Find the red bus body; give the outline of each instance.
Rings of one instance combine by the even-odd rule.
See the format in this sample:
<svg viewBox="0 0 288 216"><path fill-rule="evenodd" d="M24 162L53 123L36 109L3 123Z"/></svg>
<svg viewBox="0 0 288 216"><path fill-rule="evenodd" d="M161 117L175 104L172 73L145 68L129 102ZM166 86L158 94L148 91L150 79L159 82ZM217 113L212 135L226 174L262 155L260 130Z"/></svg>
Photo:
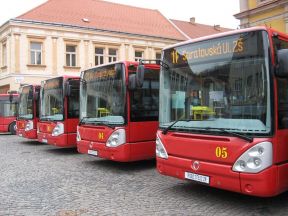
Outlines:
<svg viewBox="0 0 288 216"><path fill-rule="evenodd" d="M40 117L39 121L37 125L37 134L39 142L46 143L60 147L76 147L76 132L77 126L79 122L79 86L80 78L72 76L61 76L43 81L41 85L40 98L41 103L40 110ZM75 83L72 85L71 83Z"/></svg>
<svg viewBox="0 0 288 216"><path fill-rule="evenodd" d="M142 95L145 88L145 80L142 89L134 90L129 90L128 86L129 78L129 74L135 73L138 63L136 62L126 62L126 61L95 68L83 73L81 79L84 80L81 84L85 83L85 76L90 72L94 70L96 75L98 70L102 70L98 74L103 74L109 71L113 71L116 65L121 65L123 74L121 79L123 82L119 91L124 92L121 101L126 101L118 107L123 107L122 114L124 121L114 126L114 122L109 123L109 116L116 115L111 109L114 109L112 105L108 102L112 96L112 90L103 97L99 91L98 103L105 103L105 108L97 107L106 113L107 123L111 125L109 127L102 122L97 123L93 122L85 122L85 115L80 122L77 131L77 148L80 153L93 155L98 157L121 162L127 162L147 159L155 157L155 139L158 126L158 101L152 104L157 104L153 110L150 108L153 115L148 117L147 110L143 110L144 116L138 117L141 115L135 107L138 102L135 102L137 96ZM149 70L153 80L153 86L159 84L159 65L153 64L145 64L145 73ZM108 140L119 130L125 135L125 141L116 147L107 145ZM148 95L141 97L140 101L138 105L145 103L151 99L149 92ZM84 92L82 85L80 88L81 102L85 103L81 92ZM157 94L157 99L159 91L157 87L153 87L152 91ZM86 109L83 110L82 105L80 105L80 113L86 112ZM106 115L98 112L99 113L94 115L97 116ZM103 88L104 88L110 85L106 83ZM86 92L86 97L89 97ZM110 108L110 113L107 112Z"/></svg>
<svg viewBox="0 0 288 216"><path fill-rule="evenodd" d="M18 105L19 95L17 94L0 94L0 132L3 133L10 132L11 134L15 134L15 130L16 120Z"/></svg>
<svg viewBox="0 0 288 216"><path fill-rule="evenodd" d="M26 85L21 88L20 93L19 108L18 115L16 123L17 127L16 134L21 137L23 137L29 139L37 139L37 124L39 120L39 103L40 85Z"/></svg>
<svg viewBox="0 0 288 216"><path fill-rule="evenodd" d="M197 95L202 103L189 107L191 114L190 119L176 122L177 118L165 121L165 117L159 117L160 127L157 133L157 169L161 174L204 184L209 186L254 196L267 197L273 196L288 190L288 132L286 122L286 113L285 104L287 93L287 77L277 76L276 50L288 49L288 36L272 29L261 27L247 29L237 30L231 32L192 40L163 50L164 60L169 66L185 73L183 68L192 68L187 72L201 70L210 64L212 58L217 62L225 58L224 47L230 46L228 41L236 35L240 35L234 42L234 48L230 50L232 56L230 61L235 63L225 68L224 63L216 69L211 67L202 74L208 78L201 83L208 83L200 87L204 89L199 95L197 84L190 84L194 92L193 95ZM266 92L260 88L249 91L249 86L259 86L262 81L258 76L260 82L254 82L250 75L240 77L240 68L245 68L247 63L247 72L252 66L251 75L262 72L262 77L267 76ZM234 95L225 99L230 90L228 85L222 88L224 93L220 91L221 81L228 83L232 80L232 75L239 80L247 80L247 84L233 84ZM264 44L260 54L255 51L252 43L246 42L257 34L264 35L258 42ZM262 117L262 109L255 101L266 93L271 96L265 97L263 104L269 108ZM234 103L239 98L245 99L245 94L250 95L247 100L253 108L249 107L244 101L240 107L241 101ZM256 131L256 126L262 125L261 120L266 119L267 130L263 125L261 130ZM261 60L267 64L261 64L260 71L256 67L262 56L266 56ZM230 113L225 113L225 103L231 104ZM160 102L160 112L166 112L164 102ZM224 77L225 71L230 70L230 81ZM160 95L165 93L161 79L160 81ZM210 101L210 105L202 105L207 97ZM231 116L231 125L226 121L225 116ZM241 129L244 120L251 122ZM166 130L168 121L175 124ZM254 91L262 92L256 96L252 97ZM233 74L232 67L236 68L239 72ZM215 129L216 121L226 123L218 125ZM257 115L261 116L256 121L252 120ZM249 63L253 57L255 59L253 64ZM224 102L221 107L219 105L222 98ZM184 102L188 102L190 92ZM180 110L185 105L174 108ZM243 57L246 51L249 57ZM201 79L196 75L192 79ZM212 104L218 104L215 110ZM199 66L203 61L206 66ZM169 90L177 89L172 86ZM236 90L241 92L238 96ZM211 68L216 71L211 73ZM215 86L219 89L214 91ZM220 48L216 50L220 43ZM188 53L183 53L185 49ZM211 83L216 83L212 87ZM241 112L241 116L236 114ZM242 118L243 122L238 119ZM205 54L207 50L209 54Z"/></svg>

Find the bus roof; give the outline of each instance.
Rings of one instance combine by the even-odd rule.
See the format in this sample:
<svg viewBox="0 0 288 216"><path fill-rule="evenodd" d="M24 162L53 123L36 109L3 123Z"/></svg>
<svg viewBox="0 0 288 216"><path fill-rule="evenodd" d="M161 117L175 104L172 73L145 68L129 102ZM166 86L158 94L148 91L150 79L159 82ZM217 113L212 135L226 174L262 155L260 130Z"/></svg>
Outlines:
<svg viewBox="0 0 288 216"><path fill-rule="evenodd" d="M75 74L75 76L67 75L61 75L63 76L58 76L44 80L41 81L41 83L45 81L46 81L59 78L63 78L66 79L64 78L70 79L68 78L80 79L80 76L76 76Z"/></svg>
<svg viewBox="0 0 288 216"><path fill-rule="evenodd" d="M228 36L241 33L249 32L253 31L262 30L269 32L273 31L279 34L284 34L280 32L271 28L270 28L263 26L257 26L255 27L234 30L221 33L211 35L197 38L188 40L183 42L178 43L164 48L163 50L165 50L176 47L192 43L208 40L217 38L221 37Z"/></svg>
<svg viewBox="0 0 288 216"><path fill-rule="evenodd" d="M10 100L11 95L12 97L12 101L18 101L19 99L19 94L0 94L0 101L5 101Z"/></svg>

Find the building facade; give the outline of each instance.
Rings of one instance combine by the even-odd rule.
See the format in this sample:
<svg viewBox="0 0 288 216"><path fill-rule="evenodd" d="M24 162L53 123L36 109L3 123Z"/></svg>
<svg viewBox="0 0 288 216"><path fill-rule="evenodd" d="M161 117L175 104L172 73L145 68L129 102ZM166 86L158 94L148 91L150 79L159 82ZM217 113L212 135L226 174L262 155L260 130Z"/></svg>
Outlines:
<svg viewBox="0 0 288 216"><path fill-rule="evenodd" d="M157 10L146 9L98 0L49 0L43 4L15 18L8 21L0 27L0 93L5 93L10 90L18 90L22 84L40 84L41 81L52 77L64 75L79 75L82 70L98 65L120 60L137 61L141 59L160 59L161 51L164 47L192 38L190 32L197 32L197 36L202 36L219 32L218 28L206 26L204 31L203 25L194 23L188 25L167 19Z"/></svg>
<svg viewBox="0 0 288 216"><path fill-rule="evenodd" d="M240 4L240 13L233 15L240 20L240 28L243 28L255 26L267 26L279 30L279 31L288 33L288 0L239 0Z"/></svg>

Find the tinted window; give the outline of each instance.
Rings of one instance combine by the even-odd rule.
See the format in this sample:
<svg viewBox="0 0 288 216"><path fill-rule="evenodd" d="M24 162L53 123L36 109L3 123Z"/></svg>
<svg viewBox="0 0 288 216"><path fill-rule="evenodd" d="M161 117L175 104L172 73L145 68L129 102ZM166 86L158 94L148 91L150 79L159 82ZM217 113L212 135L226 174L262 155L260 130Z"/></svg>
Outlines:
<svg viewBox="0 0 288 216"><path fill-rule="evenodd" d="M81 81L77 80L72 80L68 82L71 87L70 97L69 95L68 99L68 118L78 118L79 116L79 82Z"/></svg>
<svg viewBox="0 0 288 216"><path fill-rule="evenodd" d="M130 92L130 108L131 112L130 115L131 121L158 121L158 117L159 97L159 70L146 69L145 71L143 87L136 90Z"/></svg>
<svg viewBox="0 0 288 216"><path fill-rule="evenodd" d="M288 80L283 78L279 78L278 76L277 81L278 101L278 125L279 129L283 129L288 128L288 84ZM288 47L288 42L283 40L281 40L278 38L273 38L273 41L275 50L287 49Z"/></svg>

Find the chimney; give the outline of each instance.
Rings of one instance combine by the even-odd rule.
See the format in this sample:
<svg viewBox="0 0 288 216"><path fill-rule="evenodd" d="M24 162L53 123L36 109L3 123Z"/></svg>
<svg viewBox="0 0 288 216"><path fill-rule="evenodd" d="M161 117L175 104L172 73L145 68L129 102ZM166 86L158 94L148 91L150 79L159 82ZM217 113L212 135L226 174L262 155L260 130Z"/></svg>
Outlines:
<svg viewBox="0 0 288 216"><path fill-rule="evenodd" d="M220 25L214 25L214 29L218 31L222 30L220 29Z"/></svg>
<svg viewBox="0 0 288 216"><path fill-rule="evenodd" d="M195 19L196 21L195 17L191 17L190 19L190 23L193 24L195 24Z"/></svg>

